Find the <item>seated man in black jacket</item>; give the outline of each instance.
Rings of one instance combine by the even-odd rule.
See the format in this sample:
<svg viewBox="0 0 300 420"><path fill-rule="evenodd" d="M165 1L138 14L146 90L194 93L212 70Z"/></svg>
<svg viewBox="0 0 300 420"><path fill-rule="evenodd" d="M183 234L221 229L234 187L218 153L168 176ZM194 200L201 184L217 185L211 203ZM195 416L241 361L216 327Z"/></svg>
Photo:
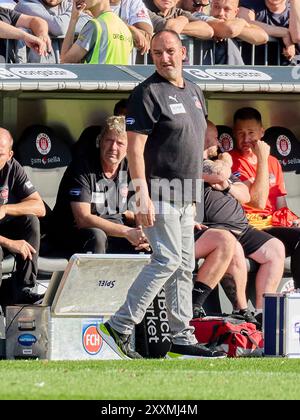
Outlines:
<svg viewBox="0 0 300 420"><path fill-rule="evenodd" d="M45 216L45 208L42 199L28 178L24 170L21 166L13 157L13 153L12 149L13 141L11 134L6 130L0 127L0 261L2 261L5 254L14 254L16 262L16 271L13 276L13 303L33 303L41 299L42 296L32 292L32 288L35 284L37 273L37 263L40 241L40 227L38 217ZM2 272L0 272L0 283L1 285Z"/></svg>
<svg viewBox="0 0 300 420"><path fill-rule="evenodd" d="M75 253L131 253L150 248L141 227L136 227L133 213L127 210L127 202L129 179L127 164L125 159L127 148L127 137L124 116L114 116L108 118L105 125L97 139L99 153L79 156L73 160L67 169L61 181L56 204L53 211L51 223L50 238L69 256Z"/></svg>

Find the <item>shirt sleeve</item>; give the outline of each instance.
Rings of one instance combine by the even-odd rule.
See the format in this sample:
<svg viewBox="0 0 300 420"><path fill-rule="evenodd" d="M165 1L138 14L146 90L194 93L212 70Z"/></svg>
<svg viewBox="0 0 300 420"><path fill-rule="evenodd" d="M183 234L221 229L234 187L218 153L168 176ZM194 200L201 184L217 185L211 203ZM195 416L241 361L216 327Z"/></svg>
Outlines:
<svg viewBox="0 0 300 420"><path fill-rule="evenodd" d="M166 25L167 19L160 16L148 9L149 16L151 20L153 26L154 32L157 32L163 29L164 29L165 25Z"/></svg>
<svg viewBox="0 0 300 420"><path fill-rule="evenodd" d="M16 165L15 167L14 180L13 190L13 194L17 199L21 201L37 191L29 179L25 171L20 165Z"/></svg>
<svg viewBox="0 0 300 420"><path fill-rule="evenodd" d="M152 23L147 9L142 0L135 0L130 3L130 8L129 13L128 24L131 25L142 22L142 23L146 23L152 26Z"/></svg>
<svg viewBox="0 0 300 420"><path fill-rule="evenodd" d="M232 174L236 177L242 182L248 181L252 183L254 182L253 174L250 170L249 166L246 165L244 161L239 158L235 152L236 151L234 151L230 153L233 159Z"/></svg>
<svg viewBox="0 0 300 420"><path fill-rule="evenodd" d="M12 27L13 26L16 26L17 23L21 15L22 14L14 10L8 10L11 22Z"/></svg>
<svg viewBox="0 0 300 420"><path fill-rule="evenodd" d="M94 46L96 42L97 32L95 24L91 21L89 21L83 28L78 37L76 41L76 44L80 46L82 48L89 52L89 51L93 50Z"/></svg>
<svg viewBox="0 0 300 420"><path fill-rule="evenodd" d="M155 125L159 119L160 113L160 109L151 92L149 86L146 88L142 88L140 84L133 92L129 99L128 106L126 122L126 127L127 131L131 131L143 134L150 135Z"/></svg>
<svg viewBox="0 0 300 420"><path fill-rule="evenodd" d="M189 22L198 21L199 19L197 17L193 16L194 15L190 12L182 9L178 9L177 14L177 16L182 16L186 17L189 21Z"/></svg>
<svg viewBox="0 0 300 420"><path fill-rule="evenodd" d="M78 173L73 173L70 177L69 187L67 192L69 201L71 202L90 203L92 202L92 188L90 178L88 173L80 172Z"/></svg>

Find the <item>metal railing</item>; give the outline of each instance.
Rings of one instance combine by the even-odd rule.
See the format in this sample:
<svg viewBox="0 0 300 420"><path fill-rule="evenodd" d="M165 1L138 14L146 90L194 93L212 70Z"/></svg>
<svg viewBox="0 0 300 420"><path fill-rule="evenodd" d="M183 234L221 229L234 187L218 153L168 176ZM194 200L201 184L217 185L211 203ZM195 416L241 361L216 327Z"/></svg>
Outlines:
<svg viewBox="0 0 300 420"><path fill-rule="evenodd" d="M245 65L261 65L265 66L272 65L283 65L282 46L278 38L270 38L269 42L265 45L257 46L241 41L238 41L238 48ZM196 38L185 36L181 36L182 41L187 50L187 56L188 58L184 64L191 65L207 65L204 59L205 54L210 54L210 60L205 60L210 62L211 65L216 65L216 43L213 41L204 41ZM134 51L131 58L131 64L152 64L152 60L150 54L146 54L142 57L140 56ZM288 64L288 62L284 63L284 64Z"/></svg>
<svg viewBox="0 0 300 420"><path fill-rule="evenodd" d="M276 38L270 38L269 42L265 45L259 46L252 45L238 40L238 46L240 53L245 65L264 65L262 66L289 64L288 62L283 63L282 48L281 42ZM213 41L204 41L196 38L185 36L181 36L183 44L184 44L187 50L187 59L185 63L187 65L216 65L216 43ZM18 53L15 47L16 43L14 40L6 40L6 62L18 62ZM150 54L146 54L142 56L134 49L131 55L130 64L153 64ZM59 49L56 48L54 56L54 60L58 63L59 61ZM61 45L63 40L62 38L57 39L53 38L54 42ZM209 60L204 60L204 55L210 54ZM23 62L26 62L26 51L23 55Z"/></svg>

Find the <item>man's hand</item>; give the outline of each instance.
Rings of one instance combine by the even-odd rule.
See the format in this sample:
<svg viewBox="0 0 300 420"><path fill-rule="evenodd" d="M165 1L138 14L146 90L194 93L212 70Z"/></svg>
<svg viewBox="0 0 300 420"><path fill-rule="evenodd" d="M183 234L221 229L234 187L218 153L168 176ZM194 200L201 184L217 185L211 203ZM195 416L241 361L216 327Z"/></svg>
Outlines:
<svg viewBox="0 0 300 420"><path fill-rule="evenodd" d="M7 244L6 242L5 244L5 248L8 249L11 253L16 254L21 254L24 260L28 259L32 260L33 253L34 254L36 254L36 250L27 242L24 240L8 240Z"/></svg>
<svg viewBox="0 0 300 420"><path fill-rule="evenodd" d="M139 226L135 228L128 228L127 232L126 233L126 239L134 246L136 250L140 250L144 249L146 250L150 250L150 246L141 226Z"/></svg>
<svg viewBox="0 0 300 420"><path fill-rule="evenodd" d="M28 33L24 31L23 39L26 45L30 48L34 50L38 55L43 56L47 56L49 50L48 47L49 41L47 44L44 39ZM51 48L51 42L49 38L50 44L50 50Z"/></svg>
<svg viewBox="0 0 300 420"><path fill-rule="evenodd" d="M143 196L138 199L137 203L136 221L138 226L147 227L153 226L155 219L155 208L149 196Z"/></svg>
<svg viewBox="0 0 300 420"><path fill-rule="evenodd" d="M133 39L134 46L140 51L141 55L143 55L149 51L150 47L150 42L148 37L146 37L143 31L131 25L129 28L131 32Z"/></svg>
<svg viewBox="0 0 300 420"><path fill-rule="evenodd" d="M288 30L286 36L282 38L284 45L283 51L283 55L290 61L293 59L296 54L296 50L295 45L293 42L289 31Z"/></svg>
<svg viewBox="0 0 300 420"><path fill-rule="evenodd" d="M259 140L254 144L253 149L254 154L256 155L259 161L267 161L270 154L270 146L265 142L261 140Z"/></svg>
<svg viewBox="0 0 300 420"><path fill-rule="evenodd" d="M78 20L80 15L84 12L86 8L86 4L84 0L73 0L73 6L71 15L71 19L76 21Z"/></svg>

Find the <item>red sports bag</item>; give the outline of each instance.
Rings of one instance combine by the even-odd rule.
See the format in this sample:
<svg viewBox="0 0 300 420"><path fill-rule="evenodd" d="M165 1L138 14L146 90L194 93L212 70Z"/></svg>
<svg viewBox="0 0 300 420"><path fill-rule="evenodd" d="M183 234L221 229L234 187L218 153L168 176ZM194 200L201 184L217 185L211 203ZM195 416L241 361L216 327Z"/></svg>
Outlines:
<svg viewBox="0 0 300 420"><path fill-rule="evenodd" d="M247 322L229 317L206 317L191 320L190 323L195 329L195 335L199 343L207 345L216 349L227 353L228 357L247 357L262 356L264 344L262 332L258 331L255 325Z"/></svg>

